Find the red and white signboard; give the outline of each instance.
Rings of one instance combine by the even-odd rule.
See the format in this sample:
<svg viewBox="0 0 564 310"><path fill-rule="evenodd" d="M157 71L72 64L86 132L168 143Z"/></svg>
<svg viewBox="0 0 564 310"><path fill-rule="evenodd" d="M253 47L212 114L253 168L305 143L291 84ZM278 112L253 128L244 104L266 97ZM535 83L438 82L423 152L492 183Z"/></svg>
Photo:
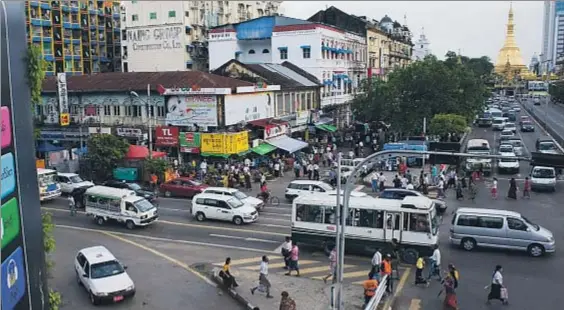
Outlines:
<svg viewBox="0 0 564 310"><path fill-rule="evenodd" d="M178 141L179 131L178 127L168 126L161 126L155 128L155 137L156 135L155 144L157 146L176 146L178 145Z"/></svg>
<svg viewBox="0 0 564 310"><path fill-rule="evenodd" d="M279 124L273 124L267 125L264 129L264 140L287 134L289 128L288 123L281 123Z"/></svg>

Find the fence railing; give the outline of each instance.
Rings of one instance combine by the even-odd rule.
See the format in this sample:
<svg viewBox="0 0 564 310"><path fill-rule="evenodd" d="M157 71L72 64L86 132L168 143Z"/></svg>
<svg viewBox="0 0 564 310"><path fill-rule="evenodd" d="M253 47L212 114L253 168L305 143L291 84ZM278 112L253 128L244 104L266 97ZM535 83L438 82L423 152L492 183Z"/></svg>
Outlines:
<svg viewBox="0 0 564 310"><path fill-rule="evenodd" d="M376 290L375 294L371 299L367 305L365 306L364 310L376 310L378 307L384 296L386 292L387 283L389 275L384 275L381 279Z"/></svg>

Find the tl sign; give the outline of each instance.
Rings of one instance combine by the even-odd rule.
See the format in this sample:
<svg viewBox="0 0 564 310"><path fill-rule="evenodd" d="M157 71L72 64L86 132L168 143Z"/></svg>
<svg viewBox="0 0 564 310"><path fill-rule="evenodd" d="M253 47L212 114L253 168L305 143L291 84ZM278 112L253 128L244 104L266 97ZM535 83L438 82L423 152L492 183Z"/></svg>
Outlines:
<svg viewBox="0 0 564 310"><path fill-rule="evenodd" d="M161 126L155 128L155 134L156 138L155 143L156 146L178 146L178 139L179 131L178 127L168 126Z"/></svg>

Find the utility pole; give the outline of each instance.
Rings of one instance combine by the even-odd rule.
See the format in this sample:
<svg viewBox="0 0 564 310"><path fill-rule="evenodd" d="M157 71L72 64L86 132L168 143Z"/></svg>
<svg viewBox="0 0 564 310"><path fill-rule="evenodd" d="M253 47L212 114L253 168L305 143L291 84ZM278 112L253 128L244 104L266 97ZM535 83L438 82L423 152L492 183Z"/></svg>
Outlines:
<svg viewBox="0 0 564 310"><path fill-rule="evenodd" d="M423 120L423 136L425 139L424 141L426 146L426 117L424 117ZM425 171L425 156L427 155L422 155L422 170ZM411 182L414 180L408 180Z"/></svg>
<svg viewBox="0 0 564 310"><path fill-rule="evenodd" d="M336 218L335 216L336 234L335 246L338 254L337 257L337 269L335 273L336 280L333 286L333 294L336 290L336 303L332 305L334 309L341 310L343 303L343 293L342 278L341 269L339 265L340 260L341 256L344 256L344 249L342 249L341 238L341 232L344 231L344 226L341 226L341 190L341 163L342 155L339 153L337 156L337 170L336 177L337 181L336 190L337 190L336 197Z"/></svg>
<svg viewBox="0 0 564 310"><path fill-rule="evenodd" d="M152 159L153 157L152 147L153 143L152 130L152 120L153 118L149 112L150 112L151 94L150 88L150 84L147 84L147 98L146 107L148 119L148 144L149 158Z"/></svg>

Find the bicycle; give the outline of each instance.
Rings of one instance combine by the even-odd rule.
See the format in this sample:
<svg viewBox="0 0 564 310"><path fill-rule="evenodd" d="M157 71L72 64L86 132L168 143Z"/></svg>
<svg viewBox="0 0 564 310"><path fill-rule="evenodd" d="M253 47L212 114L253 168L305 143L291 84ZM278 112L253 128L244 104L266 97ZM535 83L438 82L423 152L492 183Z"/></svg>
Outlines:
<svg viewBox="0 0 564 310"><path fill-rule="evenodd" d="M256 198L261 199L264 203L266 207L268 205L273 206L277 206L280 204L280 200L278 197L274 196L268 190L268 199L267 197L265 201L265 195L262 193L257 194Z"/></svg>

